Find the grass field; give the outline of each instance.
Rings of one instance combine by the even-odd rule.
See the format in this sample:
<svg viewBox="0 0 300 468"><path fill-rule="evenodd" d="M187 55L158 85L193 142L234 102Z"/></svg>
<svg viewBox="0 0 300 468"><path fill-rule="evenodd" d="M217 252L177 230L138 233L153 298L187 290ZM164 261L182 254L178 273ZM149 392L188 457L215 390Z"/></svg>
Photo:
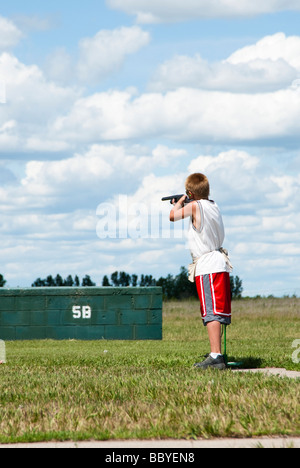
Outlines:
<svg viewBox="0 0 300 468"><path fill-rule="evenodd" d="M142 341L138 342L116 341L46 341L6 342L7 364L0 366L0 443L56 440L182 438L243 437L269 435L300 435L299 419L299 380L249 373L241 373L234 370L219 371L215 370L200 371L192 367L209 350L206 331L201 322L198 301L164 303L163 341ZM230 358L243 361L246 367L284 367L291 370L300 370L300 365L292 361L293 341L300 338L300 298L269 299L236 300L233 304L233 323L227 330L227 351Z"/></svg>

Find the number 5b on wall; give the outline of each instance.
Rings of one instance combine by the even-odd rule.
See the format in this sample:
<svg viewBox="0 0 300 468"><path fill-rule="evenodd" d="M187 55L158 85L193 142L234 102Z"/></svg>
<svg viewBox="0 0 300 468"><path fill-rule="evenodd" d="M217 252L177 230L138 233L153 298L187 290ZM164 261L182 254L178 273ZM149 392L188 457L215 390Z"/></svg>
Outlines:
<svg viewBox="0 0 300 468"><path fill-rule="evenodd" d="M92 311L90 306L73 306L72 310L74 319L81 319L79 318L86 319L91 319L91 317Z"/></svg>

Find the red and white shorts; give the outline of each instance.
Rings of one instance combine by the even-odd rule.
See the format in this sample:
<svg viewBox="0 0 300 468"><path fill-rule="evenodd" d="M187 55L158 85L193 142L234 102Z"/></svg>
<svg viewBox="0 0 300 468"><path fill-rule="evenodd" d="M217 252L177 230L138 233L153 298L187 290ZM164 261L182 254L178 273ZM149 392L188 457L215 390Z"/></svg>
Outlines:
<svg viewBox="0 0 300 468"><path fill-rule="evenodd" d="M211 321L218 321L224 324L229 325L231 322L231 298L230 277L228 272L221 272L219 273L215 273L198 276L195 279L198 294L200 301L200 307L202 318L204 325Z"/></svg>

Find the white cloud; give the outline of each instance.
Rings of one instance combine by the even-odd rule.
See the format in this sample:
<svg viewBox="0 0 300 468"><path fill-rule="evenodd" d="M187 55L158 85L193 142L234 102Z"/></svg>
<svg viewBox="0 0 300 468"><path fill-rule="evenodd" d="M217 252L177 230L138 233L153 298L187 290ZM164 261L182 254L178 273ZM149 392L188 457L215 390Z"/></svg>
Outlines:
<svg viewBox="0 0 300 468"><path fill-rule="evenodd" d="M85 38L80 41L79 46L79 60L77 66L77 74L81 82L96 83L107 77L110 74L119 70L127 55L135 53L150 42L150 38L149 33L142 30L136 26L131 27L123 27L113 30L101 30L93 38Z"/></svg>
<svg viewBox="0 0 300 468"><path fill-rule="evenodd" d="M294 175L288 175L283 172L278 173L261 158L252 155L245 151L231 150L218 153L218 156L201 155L191 161L188 167L189 172L202 172L206 174L211 182L212 197L222 201L227 213L231 213L235 218L236 227L240 225L239 217L241 213L247 214L248 221L254 222L253 213L259 213L260 218L277 220L282 216L287 218L300 209L300 199L296 196L300 189L300 173L295 171ZM289 221L288 224L292 229L295 225ZM266 232L263 225L262 234ZM274 226L278 225L276 220ZM286 223L283 228L287 227Z"/></svg>
<svg viewBox="0 0 300 468"><path fill-rule="evenodd" d="M252 61L243 63L233 63L226 61L210 63L197 54L195 57L181 56L176 56L159 66L152 79L149 86L150 90L155 91L162 92L170 90L174 90L180 87L189 87L201 89L247 93L273 91L289 86L298 75L298 71L282 59L273 60L267 59L253 59Z"/></svg>
<svg viewBox="0 0 300 468"><path fill-rule="evenodd" d="M14 23L6 18L0 16L0 50L4 50L9 49L17 45L21 39L23 35L22 33Z"/></svg>
<svg viewBox="0 0 300 468"><path fill-rule="evenodd" d="M64 47L60 47L55 49L52 53L47 56L45 61L44 68L46 76L51 80L61 83L71 83L77 81L75 66L71 56Z"/></svg>
<svg viewBox="0 0 300 468"><path fill-rule="evenodd" d="M211 0L210 1L204 0L169 0L107 0L107 4L112 8L124 11L129 14L135 15L138 23L153 23L191 20L196 18L235 17L244 17L290 10L300 10L300 6L298 0L265 0L262 2L255 2L252 0Z"/></svg>
<svg viewBox="0 0 300 468"><path fill-rule="evenodd" d="M99 248L99 242L93 238L89 238L87 242L87 237L75 239L72 238L72 231L70 227L64 238L54 237L55 247L53 245L53 240L43 239L42 238L30 239L14 237L14 241L8 238L2 237L3 241L1 251L3 261L2 268L5 278L8 282L8 286L14 287L18 286L23 287L30 286L37 277L44 278L51 274L54 278L58 273L65 279L70 273L73 277L77 274L82 279L86 274L90 274L93 280L100 286L103 274L103 266L108 264L114 259L113 255L106 253ZM47 226L47 220L44 218L45 225ZM52 233L57 235L57 230Z"/></svg>
<svg viewBox="0 0 300 468"><path fill-rule="evenodd" d="M76 154L75 156L57 161L31 161L26 164L26 175L22 182L23 186L29 194L36 196L54 196L58 199L64 194L74 192L74 199L76 194L80 196L80 192L99 184L104 180L110 177L113 171L106 153L107 161L105 157L99 149L93 148L85 155Z"/></svg>
<svg viewBox="0 0 300 468"><path fill-rule="evenodd" d="M178 56L161 65L151 86L154 91L137 96L135 91L110 91L87 96L76 101L70 112L56 119L52 131L63 141L83 142L155 137L162 138L170 138L181 141L214 142L240 142L297 139L299 134L297 123L299 119L299 87L292 86L300 72L299 65L300 37L288 37L280 33L262 39L252 46L238 50L224 61L210 64L198 55L191 57Z"/></svg>
<svg viewBox="0 0 300 468"><path fill-rule="evenodd" d="M293 207L297 201L299 206L299 199L298 201L300 190L300 173L298 176L282 175L279 176L275 175L270 176L270 180L274 183L277 188L277 202L279 206L287 207L292 205ZM267 195L268 198L273 199L274 195L272 193Z"/></svg>
<svg viewBox="0 0 300 468"><path fill-rule="evenodd" d="M69 146L68 142L56 140L55 136L48 133L50 124L58 114L65 111L79 96L80 92L74 88L59 86L47 80L39 67L35 65L26 65L21 62L13 55L5 52L0 55L0 76L5 81L6 95L6 102L0 106L0 149L12 151L59 151L64 150Z"/></svg>
<svg viewBox="0 0 300 468"><path fill-rule="evenodd" d="M57 18L55 18L55 15L40 16L36 14L29 15L21 14L16 14L13 18L14 22L22 32L26 32L26 34L32 31L46 31L51 29L57 25Z"/></svg>
<svg viewBox="0 0 300 468"><path fill-rule="evenodd" d="M256 92L269 92L288 87L300 76L300 37L296 36L287 37L282 33L278 33L271 36L266 36L256 43L238 50L223 61L210 63L197 54L193 57L183 56L176 56L168 60L159 66L150 84L150 89L159 92L175 89L179 87L190 87L211 90L251 93Z"/></svg>
<svg viewBox="0 0 300 468"><path fill-rule="evenodd" d="M159 91L139 94L131 89L120 91L112 90L82 97L83 90L55 84L49 81L38 66L24 64L11 54L6 53L0 54L0 76L5 76L7 104L0 106L0 146L2 150L12 151L57 152L75 149L78 144L94 144L103 142L144 138L170 138L177 141L210 142L264 142L289 139L296 140L299 136L298 125L300 109L299 102L300 96L299 87L289 86L295 77L300 39L296 37L290 38L275 35L261 40L254 46L255 52L246 53L247 61L239 63L240 53L234 54L226 61L215 64L204 62L200 56L175 58L162 65L157 83ZM266 45L271 42L275 43L280 40L276 58ZM284 50L293 49L293 54ZM130 50L127 44L124 50ZM171 90L164 92L164 87Z"/></svg>
<svg viewBox="0 0 300 468"><path fill-rule="evenodd" d="M111 204L116 194L124 194L127 198L129 203L156 203L156 210L161 204L161 197L176 187L180 188L182 182L171 176L156 181L152 171L156 171L179 158L186 157L186 151L179 149L172 149L159 145L151 150L137 145L131 148L111 145L93 145L86 153L76 154L72 157L55 161L37 161L31 160L25 164L25 176L18 180L13 175L6 167L5 162L1 163L1 173L3 182L0 188L0 207L2 214L1 235L14 237L20 235L29 240L47 240L59 238L78 238L82 232L96 236L96 209L98 205L108 200Z"/></svg>
<svg viewBox="0 0 300 468"><path fill-rule="evenodd" d="M12 109L24 120L39 119L45 114L51 113L52 118L65 108L78 97L79 92L73 88L56 86L53 82L47 80L41 69L36 65L26 65L21 62L14 56L4 52L0 57L0 74L4 78L6 85L6 96L7 98L6 105L2 107L3 113L8 112Z"/></svg>
<svg viewBox="0 0 300 468"><path fill-rule="evenodd" d="M162 138L169 138L179 141L208 142L244 142L264 140L277 140L287 138L299 138L298 123L300 116L300 93L298 89L284 89L272 93L248 94L240 94L225 92L212 92L188 88L180 88L174 91L165 94L155 93L146 93L134 98L128 91L121 92L115 91L104 93L99 93L77 101L69 114L56 120L54 130L60 138L81 141L120 140L124 139L157 137Z"/></svg>
<svg viewBox="0 0 300 468"><path fill-rule="evenodd" d="M281 60L288 64L295 69L300 72L300 36L292 36L288 37L283 33L278 33L273 35L264 37L255 44L253 45L247 46L233 53L227 60L228 63L235 64L250 63L257 60L265 61L266 60L270 60L274 62Z"/></svg>
<svg viewBox="0 0 300 468"><path fill-rule="evenodd" d="M266 177L258 176L262 171L262 164L258 158L249 154L245 151L232 150L219 153L218 156L201 155L194 159L190 164L188 168L190 173L197 172L205 173L209 178L211 186L211 199L220 200L225 208L226 206L226 212L234 213L235 217L240 212L246 213L251 216L257 209L255 202L256 199L263 199L264 207L266 204L266 194L272 192L276 192L276 186L270 179L268 175Z"/></svg>
<svg viewBox="0 0 300 468"><path fill-rule="evenodd" d="M92 145L89 150L82 154L77 153L71 157L55 161L29 161L25 168L25 176L21 182L21 189L28 200L37 200L46 208L48 203L54 204L63 198L70 208L75 207L79 204L86 206L97 206L100 201L111 197L115 193L128 193L134 191L145 175L155 169L166 166L178 158L186 155L185 150L173 149L159 145L151 151L138 146L131 148L114 145ZM153 192L154 187L150 184L149 191Z"/></svg>
<svg viewBox="0 0 300 468"><path fill-rule="evenodd" d="M111 30L100 30L94 37L87 37L80 40L78 46L78 57L76 59L69 54L65 48L61 47L52 52L46 59L45 66L45 71L50 78L56 81L64 83L79 83L85 86L98 84L111 75L119 71L128 56L136 53L150 42L150 34L137 26L131 27L121 27Z"/></svg>

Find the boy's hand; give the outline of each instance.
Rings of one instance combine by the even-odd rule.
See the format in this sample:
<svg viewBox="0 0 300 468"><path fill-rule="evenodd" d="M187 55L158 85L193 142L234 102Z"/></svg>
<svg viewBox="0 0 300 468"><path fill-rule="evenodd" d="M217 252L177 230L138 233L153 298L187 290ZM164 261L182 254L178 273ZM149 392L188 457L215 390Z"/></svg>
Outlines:
<svg viewBox="0 0 300 468"><path fill-rule="evenodd" d="M186 200L186 195L184 195L177 201L177 203L175 199L172 200L172 204L175 206L178 203L180 203L181 207L183 207Z"/></svg>
<svg viewBox="0 0 300 468"><path fill-rule="evenodd" d="M179 203L183 209L184 205L186 199L186 195L183 195L177 203Z"/></svg>

